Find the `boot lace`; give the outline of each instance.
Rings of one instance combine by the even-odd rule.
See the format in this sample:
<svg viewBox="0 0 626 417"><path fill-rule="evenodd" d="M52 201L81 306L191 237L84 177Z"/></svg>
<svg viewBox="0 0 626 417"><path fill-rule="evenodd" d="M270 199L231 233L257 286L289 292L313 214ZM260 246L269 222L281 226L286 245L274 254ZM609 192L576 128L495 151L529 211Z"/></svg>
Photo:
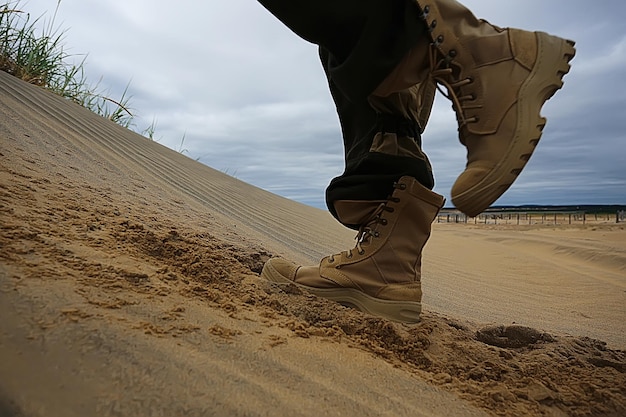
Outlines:
<svg viewBox="0 0 626 417"><path fill-rule="evenodd" d="M388 224L388 220L382 216L387 212L394 212L394 208L388 205L389 202L398 203L400 199L392 196L385 202L379 205L365 222L361 225L355 238L356 244L354 248L344 251L339 254L331 255L328 260L331 263L335 261L335 257L344 254L349 259L353 257L355 252L361 255L365 255L365 249L363 245L368 244L372 238L378 238L380 234L376 227L379 224L384 226ZM394 188L405 189L407 185L400 183L394 183Z"/></svg>
<svg viewBox="0 0 626 417"><path fill-rule="evenodd" d="M459 128L468 124L478 122L478 117L468 117L464 114L466 110L480 108L480 106L469 104L477 98L472 94L462 95L460 88L472 83L473 79L469 77L462 79L455 79L454 71L451 65L452 61L456 55L456 51L452 50L443 58L437 58L440 54L438 47L441 42L435 41L431 46L430 60L431 76L436 84L439 91L452 102L452 106L456 114ZM441 86L445 87L446 91L442 90Z"/></svg>

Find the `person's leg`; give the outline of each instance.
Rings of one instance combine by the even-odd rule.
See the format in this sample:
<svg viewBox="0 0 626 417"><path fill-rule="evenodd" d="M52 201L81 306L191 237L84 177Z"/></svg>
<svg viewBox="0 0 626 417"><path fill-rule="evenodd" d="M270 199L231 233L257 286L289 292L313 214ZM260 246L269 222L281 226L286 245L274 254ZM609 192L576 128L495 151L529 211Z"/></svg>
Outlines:
<svg viewBox="0 0 626 417"><path fill-rule="evenodd" d="M419 39L426 40L425 25L413 3L407 0L290 1L259 0L301 37L320 45L320 56L341 124L345 154L345 172L332 180L326 192L327 205L332 214L344 225L359 230L356 248L323 259L318 266L303 267L279 258L272 258L265 264L261 276L275 282L292 282L313 293L395 321L417 322L421 308L421 251L429 236L433 219L443 204L443 197L431 191L434 184L430 163L421 149L421 134L427 121L434 97L435 85L430 79L402 90L373 96L373 92Z"/></svg>
<svg viewBox="0 0 626 417"><path fill-rule="evenodd" d="M384 201L393 191L393 183L403 176L411 176L428 189L433 189L434 180L430 163L421 149L421 131L426 123L423 108L429 113L434 95L434 86L431 82L417 85L403 91L394 93L385 98L375 97L358 100L350 100L336 84L328 67L332 57L325 48L320 48L320 57L327 74L330 91L335 103L342 130L345 156L345 169L342 175L333 179L326 191L327 206L332 214L346 226L358 229L360 224L347 220L340 209L344 201Z"/></svg>
<svg viewBox="0 0 626 417"><path fill-rule="evenodd" d="M272 258L265 263L261 276L276 283L293 283L312 293L394 321L417 322L421 311L421 252L430 235L432 222L445 201L443 197L431 191L433 178L429 163L420 146L419 104L418 97L423 97L419 85L383 98L373 98L356 103L347 99L330 79L330 85L342 126L346 157L346 167L344 173L332 181L327 190L327 204L332 214L344 225L358 230L356 248L323 258L319 265L304 267L280 258Z"/></svg>
<svg viewBox="0 0 626 417"><path fill-rule="evenodd" d="M272 258L265 264L261 275L268 280L280 283L293 282L311 293L396 321L417 322L421 309L421 252L430 235L432 221L443 204L443 197L431 191L434 182L430 165L420 146L420 120L423 116L421 98L433 96L424 93L421 84L385 97L372 97L355 102L346 97L329 76L329 84L341 123L345 149L346 165L344 173L332 181L327 190L327 202L329 210L343 225L359 230L356 248L323 259L317 266L304 267L280 258ZM322 48L320 55L323 63L328 61L329 53ZM425 107L429 109L432 101L427 102Z"/></svg>

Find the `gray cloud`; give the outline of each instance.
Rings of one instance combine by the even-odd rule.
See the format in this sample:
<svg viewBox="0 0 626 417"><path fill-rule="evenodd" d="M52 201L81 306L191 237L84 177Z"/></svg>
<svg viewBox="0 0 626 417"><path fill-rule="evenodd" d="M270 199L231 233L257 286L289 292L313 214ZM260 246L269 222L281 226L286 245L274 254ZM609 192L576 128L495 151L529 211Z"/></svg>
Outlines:
<svg viewBox="0 0 626 417"><path fill-rule="evenodd" d="M94 81L103 76L102 86L109 86L114 98L131 81L132 104L137 113L137 131L147 127L154 118L157 122L156 137L160 143L177 150L186 149L188 156L265 189L322 208L324 190L330 179L343 171L343 152L339 126L315 46L302 41L253 0L197 2L183 0L175 4L161 0L109 1L84 0L79 2L61 2L57 22L68 29L65 40L71 54L89 53L86 73ZM499 25L546 31L577 40L577 54L565 86L544 108L543 114L549 119L537 152L513 187L499 200L498 204L626 203L626 151L624 143L626 96L626 31L622 22L626 7L622 0L607 0L593 5L579 0L526 1L470 0L466 2L477 15ZM423 142L435 170L437 192L446 195L465 163L465 148L458 142L454 115L447 100L439 96ZM36 17L47 11L48 19L56 6L56 0L31 0L25 7Z"/></svg>

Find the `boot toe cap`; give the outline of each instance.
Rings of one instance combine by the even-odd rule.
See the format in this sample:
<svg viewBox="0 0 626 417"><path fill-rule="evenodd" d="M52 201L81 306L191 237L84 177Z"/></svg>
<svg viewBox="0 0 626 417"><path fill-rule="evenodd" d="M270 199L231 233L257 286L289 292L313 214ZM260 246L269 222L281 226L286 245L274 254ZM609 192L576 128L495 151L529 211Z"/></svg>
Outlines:
<svg viewBox="0 0 626 417"><path fill-rule="evenodd" d="M265 263L260 276L272 282L293 282L295 278L299 265L281 258L271 258Z"/></svg>

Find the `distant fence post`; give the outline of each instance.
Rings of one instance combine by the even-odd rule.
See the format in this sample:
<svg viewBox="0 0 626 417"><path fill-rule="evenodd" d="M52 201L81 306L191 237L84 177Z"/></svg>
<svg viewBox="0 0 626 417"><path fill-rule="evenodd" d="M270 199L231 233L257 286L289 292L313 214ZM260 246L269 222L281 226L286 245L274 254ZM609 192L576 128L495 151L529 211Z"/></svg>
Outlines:
<svg viewBox="0 0 626 417"><path fill-rule="evenodd" d="M492 210L471 217L457 211L444 211L438 214L437 219L437 223L463 223L468 224L470 218L474 220L475 226L479 223L487 225L492 224L496 225L503 224L515 224L519 225L525 222L526 218L528 225L571 224L581 224L586 225L588 217L586 211L578 209L576 210L569 210L555 211L551 210L543 211L531 211L509 212ZM610 223L614 219L615 223L626 223L626 210L622 210L620 206L620 210L615 210L612 215L610 210L599 214L590 213L590 218L592 222Z"/></svg>

